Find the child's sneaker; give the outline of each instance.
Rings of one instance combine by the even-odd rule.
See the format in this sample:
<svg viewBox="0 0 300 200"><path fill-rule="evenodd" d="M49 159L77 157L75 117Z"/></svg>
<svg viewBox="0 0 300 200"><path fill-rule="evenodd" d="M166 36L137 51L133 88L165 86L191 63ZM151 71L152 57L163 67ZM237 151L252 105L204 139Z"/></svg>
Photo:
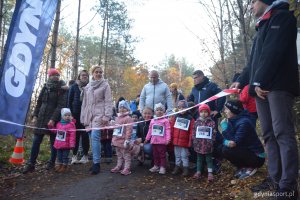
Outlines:
<svg viewBox="0 0 300 200"><path fill-rule="evenodd" d="M71 160L71 164L75 164L79 163L79 162L76 155L73 155Z"/></svg>
<svg viewBox="0 0 300 200"><path fill-rule="evenodd" d="M160 170L161 169L157 166L155 165L150 169L149 170L149 171L154 173L155 172L159 172Z"/></svg>
<svg viewBox="0 0 300 200"><path fill-rule="evenodd" d="M162 167L160 167L159 172L159 174L164 174L162 175L166 174L166 168Z"/></svg>
<svg viewBox="0 0 300 200"><path fill-rule="evenodd" d="M208 182L212 182L214 179L213 174L212 173L208 173Z"/></svg>
<svg viewBox="0 0 300 200"><path fill-rule="evenodd" d="M125 175L130 175L131 173L130 169L126 168L122 170L121 173L121 174L127 176Z"/></svg>
<svg viewBox="0 0 300 200"><path fill-rule="evenodd" d="M116 173L120 172L120 167L117 166L115 167L112 169L111 168L111 173Z"/></svg>
<svg viewBox="0 0 300 200"><path fill-rule="evenodd" d="M239 179L243 179L249 177L253 175L257 172L257 168L250 168L246 169L240 176Z"/></svg>
<svg viewBox="0 0 300 200"><path fill-rule="evenodd" d="M201 176L201 172L197 172L193 175L193 179L199 179Z"/></svg>
<svg viewBox="0 0 300 200"><path fill-rule="evenodd" d="M84 155L84 157L83 155L80 161L77 162L80 163L85 164L89 162L88 157Z"/></svg>

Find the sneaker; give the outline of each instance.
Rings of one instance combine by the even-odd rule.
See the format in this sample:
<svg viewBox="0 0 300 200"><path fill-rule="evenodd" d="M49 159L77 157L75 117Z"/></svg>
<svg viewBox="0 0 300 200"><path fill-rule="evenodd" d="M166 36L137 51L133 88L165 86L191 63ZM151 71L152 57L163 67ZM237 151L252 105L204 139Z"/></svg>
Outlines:
<svg viewBox="0 0 300 200"><path fill-rule="evenodd" d="M71 160L71 164L75 164L79 163L79 162L76 155L73 155Z"/></svg>
<svg viewBox="0 0 300 200"><path fill-rule="evenodd" d="M48 170L50 170L54 168L55 165L56 164L50 161L48 161L45 169Z"/></svg>
<svg viewBox="0 0 300 200"><path fill-rule="evenodd" d="M245 170L244 171L240 176L239 179L244 179L253 175L257 172L257 168L249 168Z"/></svg>
<svg viewBox="0 0 300 200"><path fill-rule="evenodd" d="M130 175L131 173L130 169L126 168L122 170L121 173L121 174L127 176L125 175Z"/></svg>
<svg viewBox="0 0 300 200"><path fill-rule="evenodd" d="M157 166L155 165L150 169L149 170L149 171L154 173L155 172L159 172L160 170L161 169Z"/></svg>
<svg viewBox="0 0 300 200"><path fill-rule="evenodd" d="M166 174L166 168L164 167L160 167L159 172L159 174L163 174L162 175Z"/></svg>
<svg viewBox="0 0 300 200"><path fill-rule="evenodd" d="M195 180L200 179L201 175L201 172L197 172L193 175L193 179L197 179Z"/></svg>
<svg viewBox="0 0 300 200"><path fill-rule="evenodd" d="M234 178L238 178L237 179L245 172L246 168L238 168L235 173L234 176Z"/></svg>
<svg viewBox="0 0 300 200"><path fill-rule="evenodd" d="M115 167L112 169L111 168L111 173L116 173L120 172L120 170L121 168L117 166Z"/></svg>
<svg viewBox="0 0 300 200"><path fill-rule="evenodd" d="M27 163L22 172L24 174L30 173L34 171L35 170L35 166L33 164L29 163Z"/></svg>
<svg viewBox="0 0 300 200"><path fill-rule="evenodd" d="M76 163L80 163L85 164L89 162L88 157L84 155L85 156L81 156L83 157ZM72 159L73 159L73 158L72 157Z"/></svg>
<svg viewBox="0 0 300 200"><path fill-rule="evenodd" d="M260 184L259 184L252 187L251 190L253 192L268 191L273 191L277 190L277 188L276 183L275 185L270 177L265 178Z"/></svg>
<svg viewBox="0 0 300 200"><path fill-rule="evenodd" d="M212 173L208 173L208 182L212 182L214 179L213 174Z"/></svg>

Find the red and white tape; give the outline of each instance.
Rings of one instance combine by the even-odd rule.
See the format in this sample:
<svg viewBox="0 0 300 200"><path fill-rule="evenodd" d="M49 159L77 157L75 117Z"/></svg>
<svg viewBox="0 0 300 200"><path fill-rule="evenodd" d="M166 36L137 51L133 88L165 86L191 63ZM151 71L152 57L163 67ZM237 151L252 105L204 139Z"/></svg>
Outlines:
<svg viewBox="0 0 300 200"><path fill-rule="evenodd" d="M238 89L226 89L209 98L191 107L181 110L180 111L168 114L161 117L157 117L156 119L164 118L172 116L177 114L191 109L199 106L202 104L209 103L207 102L213 101L219 98L233 94L239 94L240 90ZM74 129L76 130L75 131L88 131L95 130L112 129L123 126L128 126L133 125L144 122L148 121L150 120L143 120L145 121L131 122L133 123L121 124L122 125L117 124L109 126L97 128L78 129ZM16 125L17 126L21 126L26 128L42 130L57 130L59 129L54 129L40 128L28 125L24 125L20 124L5 120L0 119L0 122L8 124ZM74 131L74 130L70 130L70 131Z"/></svg>

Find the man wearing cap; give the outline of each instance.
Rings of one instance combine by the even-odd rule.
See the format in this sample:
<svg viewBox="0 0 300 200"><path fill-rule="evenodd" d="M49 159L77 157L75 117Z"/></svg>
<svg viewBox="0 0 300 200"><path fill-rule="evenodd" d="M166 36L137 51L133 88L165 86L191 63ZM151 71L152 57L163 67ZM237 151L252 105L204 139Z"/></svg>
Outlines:
<svg viewBox="0 0 300 200"><path fill-rule="evenodd" d="M297 57L296 40L297 34L296 19L293 14L289 10L289 5L287 0L253 0L251 8L254 16L258 19L256 25L257 31L248 63L238 80L232 84L231 88L242 88L249 83L249 94L256 97L257 110L261 125L262 134L265 142L268 159L268 171L277 192L284 195L278 197L278 199L297 199L298 194L297 189L298 167L298 153L297 144L292 116L292 109L295 97L299 95L299 78L297 62ZM286 194L291 192L293 195L287 198Z"/></svg>

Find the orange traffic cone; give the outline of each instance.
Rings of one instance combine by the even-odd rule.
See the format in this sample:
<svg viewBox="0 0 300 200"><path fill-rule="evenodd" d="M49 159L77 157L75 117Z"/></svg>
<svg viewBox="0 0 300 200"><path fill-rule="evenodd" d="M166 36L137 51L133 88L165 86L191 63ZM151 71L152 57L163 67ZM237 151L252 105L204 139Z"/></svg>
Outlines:
<svg viewBox="0 0 300 200"><path fill-rule="evenodd" d="M10 163L15 164L23 164L25 162L24 157L24 152L23 139L17 139L17 141L16 145L14 149L14 151L10 159L9 160Z"/></svg>

